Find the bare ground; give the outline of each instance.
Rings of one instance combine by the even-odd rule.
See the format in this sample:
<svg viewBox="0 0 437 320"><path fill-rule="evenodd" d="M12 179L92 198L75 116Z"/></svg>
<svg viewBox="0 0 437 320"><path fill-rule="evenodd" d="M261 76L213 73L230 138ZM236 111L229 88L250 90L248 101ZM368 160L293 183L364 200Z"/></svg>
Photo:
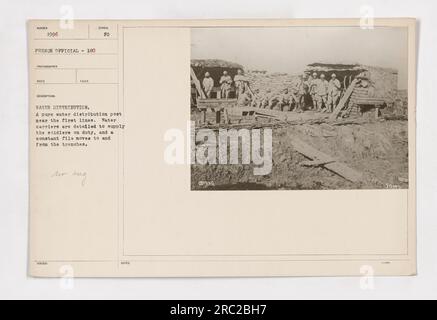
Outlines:
<svg viewBox="0 0 437 320"><path fill-rule="evenodd" d="M407 120L393 120L391 121L378 121L361 124L352 124L336 126L324 123L314 124L290 125L273 129L273 169L269 175L257 176L253 174L253 165L192 165L191 172L191 189L196 190L205 190L209 189L224 190L275 189L297 190L310 189L377 189L408 188L408 145ZM311 146L360 172L364 175L364 182L353 183L323 167L303 167L300 162L307 160L303 155L294 150L290 142L291 137L297 137Z"/></svg>

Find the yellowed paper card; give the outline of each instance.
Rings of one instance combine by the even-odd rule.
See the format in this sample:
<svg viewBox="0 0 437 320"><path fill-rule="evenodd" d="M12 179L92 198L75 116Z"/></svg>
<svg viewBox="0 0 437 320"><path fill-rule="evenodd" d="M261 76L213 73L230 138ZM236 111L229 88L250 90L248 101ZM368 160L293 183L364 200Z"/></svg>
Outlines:
<svg viewBox="0 0 437 320"><path fill-rule="evenodd" d="M412 275L416 272L415 157L415 19L376 19L370 26L357 19L338 20L227 20L181 21L85 20L73 21L33 20L28 22L30 139L30 241L29 274L38 277L172 277L259 276Z"/></svg>

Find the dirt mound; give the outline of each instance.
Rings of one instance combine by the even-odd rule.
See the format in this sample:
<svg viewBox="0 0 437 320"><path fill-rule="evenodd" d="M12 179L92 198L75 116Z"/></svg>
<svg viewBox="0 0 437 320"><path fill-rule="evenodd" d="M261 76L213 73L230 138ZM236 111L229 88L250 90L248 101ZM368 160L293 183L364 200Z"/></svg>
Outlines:
<svg viewBox="0 0 437 320"><path fill-rule="evenodd" d="M386 121L353 125L333 126L328 124L314 125L296 125L274 129L273 134L273 166L272 171L269 175L257 176L253 174L253 165L192 165L192 189L230 189L231 185L237 185L239 189L336 189L383 188L403 188L408 187L408 146L407 121ZM297 137L311 146L330 156L363 174L365 178L362 183L353 183L322 167L302 167L302 162L309 159L294 150L290 142L291 137Z"/></svg>

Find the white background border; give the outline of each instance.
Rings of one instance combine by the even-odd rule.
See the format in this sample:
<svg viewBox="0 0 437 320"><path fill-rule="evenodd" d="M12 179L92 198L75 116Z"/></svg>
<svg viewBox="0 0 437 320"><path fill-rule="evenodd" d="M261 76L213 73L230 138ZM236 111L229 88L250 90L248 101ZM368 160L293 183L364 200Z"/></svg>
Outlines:
<svg viewBox="0 0 437 320"><path fill-rule="evenodd" d="M349 299L392 298L437 298L437 168L435 140L437 133L437 99L432 99L437 89L433 87L437 82L437 44L435 40L437 27L437 2L433 0L381 0L358 1L336 0L288 1L284 0L220 1L197 0L193 1L90 0L61 1L55 0L49 1L15 0L1 2L0 7L0 61L1 65L0 90L0 292L0 298L24 298L87 299L91 298L152 299L266 299L345 298ZM75 279L71 286L61 279L33 279L27 277L28 205L28 100L26 31L26 19L58 19L64 17L61 8L66 5L72 5L76 19L186 19L229 18L345 18L360 17L362 6L370 6L374 11L376 17L416 17L418 21L417 118L417 155L418 277L375 278L373 290L363 290L360 286L361 278L285 278L211 279Z"/></svg>

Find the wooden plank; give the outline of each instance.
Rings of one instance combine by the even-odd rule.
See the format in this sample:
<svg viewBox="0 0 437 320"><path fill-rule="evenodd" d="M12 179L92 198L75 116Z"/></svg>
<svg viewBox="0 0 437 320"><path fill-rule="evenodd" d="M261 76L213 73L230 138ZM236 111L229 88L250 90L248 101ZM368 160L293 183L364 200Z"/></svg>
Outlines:
<svg viewBox="0 0 437 320"><path fill-rule="evenodd" d="M275 110L258 108L254 110L257 115L266 116L280 120L286 121L289 118L286 112Z"/></svg>
<svg viewBox="0 0 437 320"><path fill-rule="evenodd" d="M353 101L357 104L379 104L381 105L385 103L385 101L381 99L377 98L371 98L367 99L357 99Z"/></svg>
<svg viewBox="0 0 437 320"><path fill-rule="evenodd" d="M327 162L323 166L327 169L352 182L359 182L363 181L363 175L359 172L351 168L344 164L337 161L330 156L318 150L297 138L293 137L291 140L291 143L294 149L306 157L314 161L323 162Z"/></svg>
<svg viewBox="0 0 437 320"><path fill-rule="evenodd" d="M338 104L332 113L330 117L330 120L335 120L338 116L339 114L346 104L352 93L358 81L357 79L354 79L348 88Z"/></svg>
<svg viewBox="0 0 437 320"><path fill-rule="evenodd" d="M367 122L365 119L352 119L348 118L350 119L340 120L339 120L335 122L331 122L330 125L332 126L336 126L336 125L340 126L341 125L358 124L363 124Z"/></svg>
<svg viewBox="0 0 437 320"><path fill-rule="evenodd" d="M221 120L221 111L216 111L216 124L220 124Z"/></svg>
<svg viewBox="0 0 437 320"><path fill-rule="evenodd" d="M202 125L206 124L206 110L202 110L201 113L201 124L204 124Z"/></svg>
<svg viewBox="0 0 437 320"><path fill-rule="evenodd" d="M208 103L218 103L223 104L223 103L227 104L231 104L237 102L237 99L235 98L224 99L214 98L199 98L200 103L201 102Z"/></svg>
<svg viewBox="0 0 437 320"><path fill-rule="evenodd" d="M200 82L197 77L193 69L194 68L189 68L191 69L190 72L191 77L201 98L206 98L206 95L203 90L201 86Z"/></svg>
<svg viewBox="0 0 437 320"><path fill-rule="evenodd" d="M366 88L360 88L358 87L354 89L354 92L364 93L368 94L369 90Z"/></svg>
<svg viewBox="0 0 437 320"><path fill-rule="evenodd" d="M197 109L214 108L234 108L236 107L237 99L204 99L201 98L197 99Z"/></svg>
<svg viewBox="0 0 437 320"><path fill-rule="evenodd" d="M245 84L252 97L255 97L255 95L253 91L252 91L248 82L245 82Z"/></svg>
<svg viewBox="0 0 437 320"><path fill-rule="evenodd" d="M252 115L255 113L256 109L252 107L242 106L243 107L238 107L226 109L229 115L235 116L239 116L239 117L247 115L247 114Z"/></svg>
<svg viewBox="0 0 437 320"><path fill-rule="evenodd" d="M355 183L362 182L363 180L363 175L359 172L353 169L342 163L338 162L334 162L327 164L323 166L331 171L332 171L341 176L347 180L348 180Z"/></svg>
<svg viewBox="0 0 437 320"><path fill-rule="evenodd" d="M305 166L309 166L307 167L314 166L322 166L331 163L335 162L335 160L329 161L323 160L325 161L319 160L313 160L309 161L303 161L299 163L300 165Z"/></svg>
<svg viewBox="0 0 437 320"><path fill-rule="evenodd" d="M352 97L356 97L371 98L368 94L362 93L358 93L354 92L352 95Z"/></svg>

